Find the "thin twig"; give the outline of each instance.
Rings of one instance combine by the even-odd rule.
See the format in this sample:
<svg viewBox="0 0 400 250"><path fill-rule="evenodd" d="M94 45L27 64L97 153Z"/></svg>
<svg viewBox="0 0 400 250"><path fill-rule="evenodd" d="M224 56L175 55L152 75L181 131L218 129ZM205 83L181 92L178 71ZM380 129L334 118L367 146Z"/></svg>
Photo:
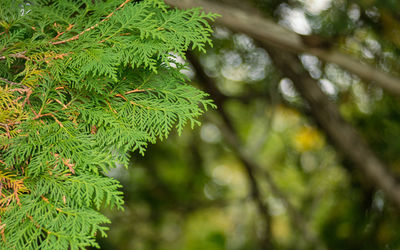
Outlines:
<svg viewBox="0 0 400 250"><path fill-rule="evenodd" d="M18 58L24 59L26 60L30 60L30 58L26 56L25 55L26 51L22 51L24 52L14 53L16 54L10 54L6 56L0 56L0 60L6 60L7 57Z"/></svg>
<svg viewBox="0 0 400 250"><path fill-rule="evenodd" d="M129 91L125 92L125 95L132 93L139 92L145 92L153 89L136 89Z"/></svg>
<svg viewBox="0 0 400 250"><path fill-rule="evenodd" d="M73 28L74 25L70 24L69 25L65 31L63 32L58 32L57 36L52 39L52 40L56 40L62 35Z"/></svg>
<svg viewBox="0 0 400 250"><path fill-rule="evenodd" d="M149 90L153 90L151 89L133 89L135 90L128 91L123 94L127 95L133 93L138 93L145 92ZM126 101L128 101L126 97L121 94L117 94L113 96L118 97L119 97L125 100Z"/></svg>
<svg viewBox="0 0 400 250"><path fill-rule="evenodd" d="M44 117L48 116L52 117L55 121L60 127L64 127L64 125L56 118L54 114L50 113L44 114L40 114L39 112L39 114L35 116L32 120L36 120L42 117Z"/></svg>
<svg viewBox="0 0 400 250"><path fill-rule="evenodd" d="M84 30L78 34L68 39L67 39L60 41L55 42L51 42L51 44L55 45L62 44L79 39L79 37L85 33L94 29L100 25L102 23L108 20L109 20L110 17L114 15L115 12L122 8L128 3L132 1L133 0L126 0L125 2L121 4L121 5L108 15L102 20L98 23Z"/></svg>
<svg viewBox="0 0 400 250"><path fill-rule="evenodd" d="M11 85L23 85L20 83L14 82L9 80L5 78L0 77L0 81L3 81Z"/></svg>

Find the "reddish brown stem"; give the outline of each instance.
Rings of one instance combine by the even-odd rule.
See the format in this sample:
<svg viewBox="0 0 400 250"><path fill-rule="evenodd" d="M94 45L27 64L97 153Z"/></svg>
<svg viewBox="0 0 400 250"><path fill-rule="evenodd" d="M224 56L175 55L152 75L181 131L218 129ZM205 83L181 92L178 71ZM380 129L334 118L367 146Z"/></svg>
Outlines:
<svg viewBox="0 0 400 250"><path fill-rule="evenodd" d="M10 54L6 56L0 56L0 60L6 60L7 57L20 58L27 60L29 60L31 59L26 56L25 55L26 51L23 52L16 53L14 54Z"/></svg>
<svg viewBox="0 0 400 250"><path fill-rule="evenodd" d="M11 85L21 85L21 83L14 82L9 80L5 78L0 77L0 81L3 81Z"/></svg>
<svg viewBox="0 0 400 250"><path fill-rule="evenodd" d="M129 91L125 92L126 95L131 93L140 92L144 92L148 90L152 90L150 89L136 89Z"/></svg>
<svg viewBox="0 0 400 250"><path fill-rule="evenodd" d="M79 39L79 37L85 33L94 29L100 25L102 23L106 21L117 11L122 8L128 3L132 1L133 0L126 0L125 2L121 4L121 5L108 15L102 20L98 23L84 30L78 34L68 39L67 39L60 41L55 42L51 42L51 44L55 45L62 44Z"/></svg>
<svg viewBox="0 0 400 250"><path fill-rule="evenodd" d="M52 39L55 40L56 40L62 35L73 28L74 25L70 24L69 24L68 28L63 32L58 32L57 36Z"/></svg>

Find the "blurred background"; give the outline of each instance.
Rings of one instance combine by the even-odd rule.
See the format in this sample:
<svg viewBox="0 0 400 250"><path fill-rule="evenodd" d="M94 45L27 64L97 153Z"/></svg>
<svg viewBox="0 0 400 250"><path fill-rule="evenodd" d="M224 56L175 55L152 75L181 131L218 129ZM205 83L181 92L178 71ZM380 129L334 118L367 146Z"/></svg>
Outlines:
<svg viewBox="0 0 400 250"><path fill-rule="evenodd" d="M222 15L214 25L213 46L208 48L206 54L188 53L187 61L190 65L186 73L194 84L210 94L219 109L208 111L201 119L203 125L192 130L188 126L181 137L173 134L166 140L150 146L144 157L132 152L131 167L119 167L109 174L122 182L125 196L125 211L105 211L112 221L108 238L100 239L101 249L166 250L195 250L308 249L400 249L399 190L396 183L400 180L400 108L398 86L400 49L400 2L396 0L253 0L196 1L182 0L169 2L179 8L199 6Z"/></svg>

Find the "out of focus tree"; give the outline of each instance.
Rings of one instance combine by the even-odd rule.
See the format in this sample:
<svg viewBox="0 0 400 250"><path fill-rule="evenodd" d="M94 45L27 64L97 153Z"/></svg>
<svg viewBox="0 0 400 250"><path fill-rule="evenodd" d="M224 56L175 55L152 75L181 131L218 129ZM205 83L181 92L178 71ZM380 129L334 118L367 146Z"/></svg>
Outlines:
<svg viewBox="0 0 400 250"><path fill-rule="evenodd" d="M217 110L206 114L202 127L150 148L145 158L132 154L132 168L128 170L121 168L111 174L123 182L127 201L125 213L112 215L113 223L109 238L102 241L102 249L360 249L400 249L400 139L400 77L400 2L392 0L290 0L286 1L266 0L207 0L166 0L177 8L201 6L206 10L222 14L215 27L214 48L208 48L206 55L189 54L190 69L186 72L199 87L210 93L218 106Z"/></svg>

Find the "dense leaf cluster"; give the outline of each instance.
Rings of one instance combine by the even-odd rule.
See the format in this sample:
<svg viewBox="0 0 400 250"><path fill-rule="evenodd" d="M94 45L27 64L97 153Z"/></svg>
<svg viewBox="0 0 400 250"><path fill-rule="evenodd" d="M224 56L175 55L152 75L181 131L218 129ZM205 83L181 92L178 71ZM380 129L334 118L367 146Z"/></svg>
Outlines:
<svg viewBox="0 0 400 250"><path fill-rule="evenodd" d="M82 249L88 246L96 246L95 237L96 233L106 234L104 224L110 221L97 211L104 205L112 207L122 208L123 202L118 182L104 174L117 165L128 163L128 151L137 150L143 154L147 144L166 137L175 126L179 133L187 123L198 124L197 118L207 107L214 106L204 92L185 84L186 78L181 72L186 66L177 62L176 57L184 57L184 53L189 47L203 51L206 44L210 43L210 28L207 22L215 18L214 14L204 14L199 8L185 11L170 9L162 0L130 1L94 1L90 0L68 1L39 0L29 2L23 1L5 0L0 3L0 185L1 249Z"/></svg>

